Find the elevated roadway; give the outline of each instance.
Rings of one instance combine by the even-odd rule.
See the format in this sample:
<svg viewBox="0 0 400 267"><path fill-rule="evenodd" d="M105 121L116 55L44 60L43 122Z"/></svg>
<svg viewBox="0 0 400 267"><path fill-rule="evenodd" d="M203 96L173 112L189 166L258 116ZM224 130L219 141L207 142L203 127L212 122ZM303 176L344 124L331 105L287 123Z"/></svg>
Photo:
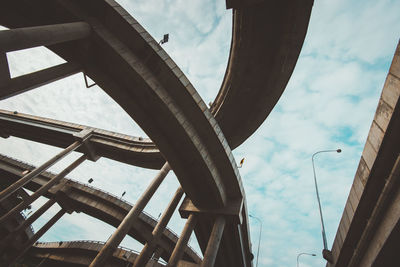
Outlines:
<svg viewBox="0 0 400 267"><path fill-rule="evenodd" d="M400 244L400 130L400 44L398 44L376 111L353 182L332 247L332 258L326 267L358 267L369 266L378 267L382 266L389 267L394 267L398 265L398 249Z"/></svg>
<svg viewBox="0 0 400 267"><path fill-rule="evenodd" d="M106 192L70 179L63 178L60 183L43 196L50 198L55 198L60 206L71 212L81 212L104 222L115 227L119 225L133 205L121 199ZM21 177L23 171L34 169L34 166L22 162L2 155L0 155L0 181L1 189ZM139 218L128 233L131 237L143 244L147 242L151 242L152 236L151 234L157 222L156 220L147 214L142 212ZM159 245L162 249L161 257L167 262L179 237L167 227L163 233ZM49 172L45 172L26 185L26 189L34 192L41 186L56 175ZM202 260L189 246L185 251L183 259L190 262L198 263Z"/></svg>
<svg viewBox="0 0 400 267"><path fill-rule="evenodd" d="M93 241L71 241L67 242L40 242L35 244L27 253L26 262L40 264L41 267L56 267L71 267L88 266L93 258L100 250L104 244L103 242ZM124 267L129 266L133 263L139 253L119 246L113 254L109 262L105 264L105 267ZM166 266L157 261L152 259L145 267L157 267Z"/></svg>
<svg viewBox="0 0 400 267"><path fill-rule="evenodd" d="M113 0L97 1L42 1L41 5L25 0L5 2L1 11L0 24L13 28L84 21L91 26L91 35L87 39L48 45L48 48L69 62L78 65L136 121L157 146L176 174L185 192L196 207L207 210L221 210L241 201L239 227L229 223L224 232L216 262L216 266L251 266L251 257L245 198L240 176L231 149L241 143L256 130L275 104L287 83L297 59L306 32L312 1L300 4L296 1L273 1L255 2L234 8L234 34L228 68L223 85L212 111L209 110L189 81L172 60L150 35L124 10ZM203 252L211 233L212 219L200 216L195 231ZM239 109L247 111L243 117L238 113L224 115ZM239 122L244 118L249 122ZM217 121L219 111L221 120ZM254 60L246 63L247 58ZM249 50L263 49L257 52ZM267 82L266 75L271 75Z"/></svg>

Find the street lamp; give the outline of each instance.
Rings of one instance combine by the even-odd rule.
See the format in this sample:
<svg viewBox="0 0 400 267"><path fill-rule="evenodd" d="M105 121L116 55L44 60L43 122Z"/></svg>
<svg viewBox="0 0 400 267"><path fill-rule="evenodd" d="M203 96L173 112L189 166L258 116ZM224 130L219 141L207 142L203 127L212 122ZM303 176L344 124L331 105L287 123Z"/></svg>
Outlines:
<svg viewBox="0 0 400 267"><path fill-rule="evenodd" d="M299 253L297 256L297 267L299 267L299 257L302 255L316 256L316 254L312 253L314 254L306 253Z"/></svg>
<svg viewBox="0 0 400 267"><path fill-rule="evenodd" d="M256 219L260 224L259 236L258 247L257 252L256 267L258 267L258 260L259 256L260 244L261 239L262 227L262 222L259 218L254 216L250 214L249 213L249 217Z"/></svg>
<svg viewBox="0 0 400 267"><path fill-rule="evenodd" d="M314 177L315 186L316 192L319 208L320 217L322 229L322 233L323 243L324 248L322 252L323 257L329 262L333 261L332 260L332 256L331 251L328 250L325 230L323 218L321 205L320 200L317 183L314 162L314 158L317 154L321 153L330 152L334 152L341 153L342 149L337 149L335 150L324 150L315 152L312 156L312 162Z"/></svg>

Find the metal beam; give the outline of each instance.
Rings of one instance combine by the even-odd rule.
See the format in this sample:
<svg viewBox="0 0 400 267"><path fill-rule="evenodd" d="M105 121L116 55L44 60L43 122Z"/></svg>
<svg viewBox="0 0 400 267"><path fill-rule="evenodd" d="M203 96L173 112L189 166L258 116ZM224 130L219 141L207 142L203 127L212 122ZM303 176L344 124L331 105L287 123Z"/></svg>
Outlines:
<svg viewBox="0 0 400 267"><path fill-rule="evenodd" d="M0 31L0 52L7 52L30 48L40 46L46 46L64 42L71 41L84 38L90 36L91 28L89 24L85 22L74 22L72 23L68 23L22 28Z"/></svg>
<svg viewBox="0 0 400 267"><path fill-rule="evenodd" d="M25 92L36 88L50 83L77 73L81 71L81 67L76 64L67 62L59 65L55 66L31 73L24 75L19 76L15 78L9 79L0 85L0 100L6 99L8 98Z"/></svg>

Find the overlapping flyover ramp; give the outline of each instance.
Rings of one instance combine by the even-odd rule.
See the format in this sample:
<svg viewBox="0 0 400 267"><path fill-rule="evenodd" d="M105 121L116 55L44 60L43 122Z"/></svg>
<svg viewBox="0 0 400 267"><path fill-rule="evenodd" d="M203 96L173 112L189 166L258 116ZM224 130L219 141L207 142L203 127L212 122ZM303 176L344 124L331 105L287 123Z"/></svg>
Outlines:
<svg viewBox="0 0 400 267"><path fill-rule="evenodd" d="M0 193L0 201L9 197L38 176L42 171L73 150L83 152L83 156L36 192L35 197L48 192L85 159L95 160L102 156L143 167L161 168L160 172L120 224L117 230L98 253L90 266L103 266L109 257L129 230L170 169L174 171L181 185L152 234L157 243L168 220L184 192L186 196L180 208L181 215L188 220L180 237L168 259L168 266L188 264L182 257L190 234L194 230L204 256L200 266L251 266L252 257L245 195L238 169L231 150L245 141L261 124L277 102L289 79L298 58L306 32L313 1L227 1L227 8L233 8L233 33L229 62L221 89L209 110L197 92L176 64L136 20L113 0L60 0L56 1L44 0L38 3L27 0L14 0L4 3L0 12L0 24L11 30L0 32L0 80L4 81L0 95L1 100L80 71L87 75L123 108L140 126L152 141L133 138L85 127L24 115L1 112L1 136L12 135L65 148L60 154L32 171ZM64 64L10 79L5 53L39 45L45 46L66 60ZM147 243L134 264L140 267L154 251L154 244ZM34 200L32 196L9 214ZM20 251L15 258L8 260L13 261L23 256L24 251ZM0 223L8 221L7 214L0 218ZM54 217L51 223L56 222L61 213ZM118 151L124 151L119 155L114 155Z"/></svg>

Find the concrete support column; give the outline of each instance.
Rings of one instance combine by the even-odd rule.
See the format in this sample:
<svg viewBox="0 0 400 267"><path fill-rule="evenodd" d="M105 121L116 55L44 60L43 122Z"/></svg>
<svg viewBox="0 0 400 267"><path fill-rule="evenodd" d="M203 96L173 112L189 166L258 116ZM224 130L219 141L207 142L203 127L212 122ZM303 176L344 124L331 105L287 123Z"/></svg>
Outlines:
<svg viewBox="0 0 400 267"><path fill-rule="evenodd" d="M9 211L4 215L0 218L0 225L13 216L22 210L28 207L31 203L37 199L45 193L54 185L67 175L78 166L87 159L87 155L83 155L80 157L72 163L60 173L46 183L33 193L30 197L19 204Z"/></svg>
<svg viewBox="0 0 400 267"><path fill-rule="evenodd" d="M0 202L2 201L23 186L29 182L44 171L46 170L68 154L76 149L81 145L81 141L76 141L68 147L52 158L40 166L36 168L17 181L1 192L0 193Z"/></svg>
<svg viewBox="0 0 400 267"><path fill-rule="evenodd" d="M202 267L210 267L214 266L215 261L219 248L220 243L225 226L226 222L226 218L221 215L217 217L212 230L207 246L201 266Z"/></svg>
<svg viewBox="0 0 400 267"><path fill-rule="evenodd" d="M175 210L179 202L183 195L183 190L180 186L175 193L167 208L162 215L162 216L155 227L152 233L153 238L146 243L140 254L136 259L134 265L136 267L144 266L148 262L152 255L156 247L159 240Z"/></svg>
<svg viewBox="0 0 400 267"><path fill-rule="evenodd" d="M89 24L85 22L72 22L74 23L69 23L50 25L31 27L22 28L0 31L0 52L7 52L40 46L46 46L64 42L71 41L84 38L90 35L91 29Z"/></svg>
<svg viewBox="0 0 400 267"><path fill-rule="evenodd" d="M106 262L109 257L115 250L131 228L133 222L136 220L158 188L170 170L170 167L167 161L163 166L158 174L153 180L146 190L138 200L129 212L113 234L107 241L101 250L90 265L90 267L100 266L104 266Z"/></svg>
<svg viewBox="0 0 400 267"><path fill-rule="evenodd" d="M34 222L45 212L57 201L54 199L50 199L34 213L28 218L20 225L6 236L1 242L0 245L0 251L2 251L5 246L13 239L19 235L30 225Z"/></svg>
<svg viewBox="0 0 400 267"><path fill-rule="evenodd" d="M181 259L185 249L186 249L188 241L192 233L197 221L196 215L192 214L190 214L182 232L175 247L169 260L167 265L168 267L172 267L176 266L179 260Z"/></svg>
<svg viewBox="0 0 400 267"><path fill-rule="evenodd" d="M66 212L63 208L58 213L51 218L42 228L32 236L32 238L27 241L22 247L22 248L12 260L10 261L9 265L12 265L29 250L30 247L58 221Z"/></svg>
<svg viewBox="0 0 400 267"><path fill-rule="evenodd" d="M76 64L70 63L68 62L55 66L31 73L14 78L6 80L0 84L0 100L6 99L13 96L20 94L46 84L50 83L77 73L81 71L81 67Z"/></svg>

